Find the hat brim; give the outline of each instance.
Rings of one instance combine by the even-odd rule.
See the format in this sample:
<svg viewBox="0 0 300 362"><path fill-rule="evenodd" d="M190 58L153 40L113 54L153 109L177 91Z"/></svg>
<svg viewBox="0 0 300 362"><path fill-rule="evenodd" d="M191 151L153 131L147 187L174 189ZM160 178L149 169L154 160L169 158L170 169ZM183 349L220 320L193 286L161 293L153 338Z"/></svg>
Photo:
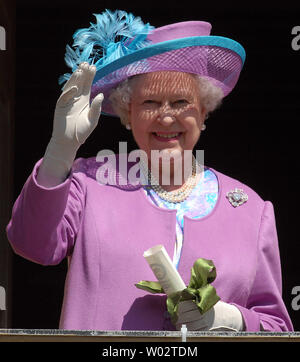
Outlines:
<svg viewBox="0 0 300 362"><path fill-rule="evenodd" d="M102 113L113 116L116 116L110 104L109 97L111 90L116 87L119 83L132 76L145 73L168 70L197 74L207 78L218 87L222 89L224 97L230 93L236 84L245 60L245 51L241 44L229 38L218 36L193 36L195 37L182 38L149 45L130 54L124 56L104 66L97 71L92 87L91 100L99 93L104 93L104 100L102 106Z"/></svg>

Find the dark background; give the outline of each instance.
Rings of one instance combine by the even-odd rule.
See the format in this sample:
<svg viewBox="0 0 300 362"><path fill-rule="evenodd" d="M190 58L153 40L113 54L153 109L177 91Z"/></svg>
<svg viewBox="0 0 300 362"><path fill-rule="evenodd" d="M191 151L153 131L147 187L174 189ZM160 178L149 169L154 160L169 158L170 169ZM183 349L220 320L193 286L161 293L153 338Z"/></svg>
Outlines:
<svg viewBox="0 0 300 362"><path fill-rule="evenodd" d="M294 286L300 285L298 214L299 191L298 184L298 163L295 157L298 153L299 96L300 51L294 51L291 46L293 26L300 25L300 6L272 2L272 7L261 1L257 2L169 1L88 1L81 2L57 0L46 2L28 0L17 2L16 33L16 99L14 185L14 200L18 195L36 161L42 157L51 135L53 113L60 90L57 80L60 75L69 71L64 62L65 45L72 44L72 36L75 30L88 26L95 19L92 13L100 13L106 9L122 9L139 16L156 27L179 21L196 20L209 21L212 25L212 34L231 38L243 44L247 54L245 65L235 90L225 99L221 108L213 114L207 122L207 130L202 134L197 148L205 150L205 163L218 170L247 184L259 193L263 199L272 201L275 207L283 276L283 297L296 330L300 330L300 311L293 311L291 307L292 296L291 291ZM12 328L58 328L58 324L63 293L64 281L67 266L65 262L57 266L46 267L37 265L14 254L13 260L12 307ZM118 152L118 142L129 140L128 151L137 148L128 131L122 127L119 120L101 115L100 124L79 151L78 156L86 157L95 156L98 151L105 148Z"/></svg>

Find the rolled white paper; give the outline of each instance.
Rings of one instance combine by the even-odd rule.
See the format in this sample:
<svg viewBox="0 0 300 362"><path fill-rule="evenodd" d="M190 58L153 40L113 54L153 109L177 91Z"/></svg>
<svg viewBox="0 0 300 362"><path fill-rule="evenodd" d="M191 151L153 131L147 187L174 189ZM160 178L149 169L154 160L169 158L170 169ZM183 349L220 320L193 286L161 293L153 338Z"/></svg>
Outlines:
<svg viewBox="0 0 300 362"><path fill-rule="evenodd" d="M180 291L186 288L186 286L182 279L180 275L174 266L168 254L165 249L163 245L158 245L151 248L144 252L143 256L144 256L156 277L162 287L167 295L169 295L175 292Z"/></svg>

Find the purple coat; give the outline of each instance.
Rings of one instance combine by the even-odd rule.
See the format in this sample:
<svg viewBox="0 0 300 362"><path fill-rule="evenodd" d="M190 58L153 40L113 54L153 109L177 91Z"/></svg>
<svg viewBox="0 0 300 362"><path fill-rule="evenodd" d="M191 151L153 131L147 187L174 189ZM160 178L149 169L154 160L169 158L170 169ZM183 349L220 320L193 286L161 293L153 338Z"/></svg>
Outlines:
<svg viewBox="0 0 300 362"><path fill-rule="evenodd" d="M153 295L136 288L134 284L142 280L156 280L143 255L144 250L163 243L169 255L173 255L176 230L176 210L161 209L149 201L140 185L134 187L103 185L98 183L95 176L99 165L94 158L76 160L70 175L64 183L49 189L37 185L36 176L40 160L36 165L15 203L7 231L8 238L16 254L43 265L59 264L67 256L71 257L66 280L60 324L61 329L99 330L175 330L166 317L166 297L162 295ZM242 313L247 331L260 331L260 323L266 331L281 331L294 330L281 295L281 268L273 206L269 201L264 202L253 190L240 182L213 170L217 176L219 184L219 196L216 206L210 214L200 219L184 218L184 241L179 271L185 283L189 284L191 267L197 258L213 259L217 272L217 277L213 284L222 301L236 305ZM226 192L241 187L248 196L248 201L241 206L233 207L226 197Z"/></svg>

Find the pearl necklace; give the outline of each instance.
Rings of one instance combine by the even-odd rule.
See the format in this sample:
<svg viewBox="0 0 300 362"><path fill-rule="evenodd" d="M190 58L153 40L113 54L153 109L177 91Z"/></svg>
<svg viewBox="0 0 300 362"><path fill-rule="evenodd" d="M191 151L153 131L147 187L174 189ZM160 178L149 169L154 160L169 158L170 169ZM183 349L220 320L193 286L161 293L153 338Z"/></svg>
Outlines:
<svg viewBox="0 0 300 362"><path fill-rule="evenodd" d="M144 162L141 160L142 169L145 175L148 169L148 182L150 186L156 193L160 198L166 201L173 203L179 203L184 201L189 196L196 185L199 179L199 174L197 173L196 162L195 158L193 156L192 172L188 179L183 186L176 190L172 191L167 191L160 186L155 177L151 174L151 170L145 166ZM156 181L154 183L150 181Z"/></svg>

